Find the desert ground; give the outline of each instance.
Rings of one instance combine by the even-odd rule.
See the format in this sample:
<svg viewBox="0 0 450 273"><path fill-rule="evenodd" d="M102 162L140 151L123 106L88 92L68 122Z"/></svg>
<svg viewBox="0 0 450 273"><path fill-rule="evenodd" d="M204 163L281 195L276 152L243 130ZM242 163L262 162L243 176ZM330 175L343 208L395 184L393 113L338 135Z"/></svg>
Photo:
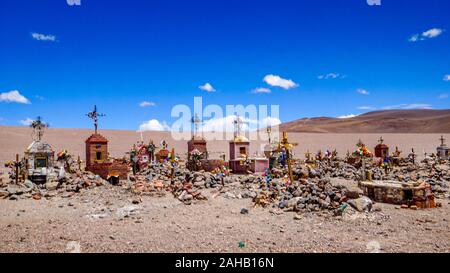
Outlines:
<svg viewBox="0 0 450 273"><path fill-rule="evenodd" d="M450 252L450 199L437 199L443 206L435 209L412 210L393 205L376 203L370 213L349 213L338 217L326 212L305 213L299 216L292 212L275 211L271 208L253 207L252 199L227 198L217 193L227 189L204 189L207 200L196 200L190 205L185 205L168 193L164 196L142 196L141 202L134 203L135 196L120 186L106 185L81 192L69 198L58 196L48 199L0 200L0 252L446 252ZM303 158L306 150L314 152L320 149L336 149L342 157L347 150L354 151L357 140L361 139L370 147L375 146L378 138L382 135L386 143L408 153L413 146L420 156L425 152L432 153L438 145L440 134L313 134L291 133L288 139L299 144L294 151L296 156ZM13 159L16 153L22 154L31 141L31 129L24 127L0 127L0 164ZM57 151L64 148L74 155L84 156L84 141L93 130L65 129L49 129L43 138ZM139 133L128 131L101 130L100 132L110 140L110 155L121 158L140 137ZM145 132L144 141L152 139L158 144L163 138L181 155L187 152L186 141L173 141L168 133ZM223 152L228 156L226 141L213 141L208 143L208 149L213 152ZM332 184L343 184L350 188L356 188L356 182L333 179ZM252 142L252 149L255 153L264 144L260 142ZM249 214L240 214L243 208L249 209Z"/></svg>
<svg viewBox="0 0 450 273"><path fill-rule="evenodd" d="M440 252L450 252L450 205L448 200L441 200L443 208L420 210L401 209L397 206L379 203L374 205L373 212L351 214L338 217L325 213L307 213L294 220L296 214L291 212L272 213L270 208L253 207L250 199L228 199L216 194L216 189L207 190L208 201L195 201L192 205L184 205L169 194L164 197L143 197L140 204L132 204L133 196L119 187L107 186L83 192L71 198L56 197L49 200L42 199L38 201L31 199L16 201L0 200L0 252L231 252L235 253L248 252ZM241 208L248 208L249 214L240 214ZM240 242L244 243L245 247L239 247ZM350 183L341 181L335 183Z"/></svg>

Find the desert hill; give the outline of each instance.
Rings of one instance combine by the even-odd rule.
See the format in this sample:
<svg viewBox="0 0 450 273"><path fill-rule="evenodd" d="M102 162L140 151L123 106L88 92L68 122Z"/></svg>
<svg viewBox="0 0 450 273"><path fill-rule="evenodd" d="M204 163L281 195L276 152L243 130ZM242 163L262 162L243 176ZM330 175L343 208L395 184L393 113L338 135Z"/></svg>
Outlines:
<svg viewBox="0 0 450 273"><path fill-rule="evenodd" d="M281 124L280 131L311 133L450 133L450 110L385 110L366 113L352 118L331 118L327 117L309 118L305 118Z"/></svg>

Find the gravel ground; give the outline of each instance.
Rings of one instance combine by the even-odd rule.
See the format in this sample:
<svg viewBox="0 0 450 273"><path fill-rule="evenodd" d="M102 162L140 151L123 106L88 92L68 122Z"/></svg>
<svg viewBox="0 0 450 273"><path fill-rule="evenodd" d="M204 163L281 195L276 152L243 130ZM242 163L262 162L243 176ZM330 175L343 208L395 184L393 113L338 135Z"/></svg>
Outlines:
<svg viewBox="0 0 450 273"><path fill-rule="evenodd" d="M285 212L278 215L271 212L270 208L252 207L251 199L225 199L213 189L205 190L205 195L209 197L207 201L196 201L191 205L184 205L169 194L163 197L142 196L142 203L136 204L131 203L135 196L119 187L105 186L86 191L70 198L55 197L49 200L37 200L29 199L16 201L0 200L0 252L262 252L450 252L450 209L449 200L437 200L442 203L442 208L422 210L401 209L397 206L385 204L375 204L373 213L358 213L350 210L341 217L334 217L327 213L302 214L294 220L295 212ZM240 214L242 208L250 209L248 214ZM245 247L239 247L239 242L245 242ZM352 183L335 180L335 183Z"/></svg>

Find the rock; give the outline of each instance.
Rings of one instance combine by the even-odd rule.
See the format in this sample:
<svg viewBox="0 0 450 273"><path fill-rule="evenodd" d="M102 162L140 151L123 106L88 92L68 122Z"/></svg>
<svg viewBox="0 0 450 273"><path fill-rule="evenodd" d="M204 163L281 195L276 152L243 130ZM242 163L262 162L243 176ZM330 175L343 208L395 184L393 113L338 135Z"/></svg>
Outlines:
<svg viewBox="0 0 450 273"><path fill-rule="evenodd" d="M295 197L287 201L286 205L284 206L287 208L295 208L297 204L302 197Z"/></svg>
<svg viewBox="0 0 450 273"><path fill-rule="evenodd" d="M24 185L28 188L34 188L35 184L31 181L29 180L25 180Z"/></svg>
<svg viewBox="0 0 450 273"><path fill-rule="evenodd" d="M242 208L240 212L242 214L248 214L249 212L249 210L245 208Z"/></svg>
<svg viewBox="0 0 450 273"><path fill-rule="evenodd" d="M12 185L8 186L6 190L8 191L10 195L18 195L23 194L23 189L19 188L16 186L10 186Z"/></svg>
<svg viewBox="0 0 450 273"><path fill-rule="evenodd" d="M362 195L362 191L360 190L349 190L348 192L347 190L346 197L349 199L357 199Z"/></svg>
<svg viewBox="0 0 450 273"><path fill-rule="evenodd" d="M358 211L361 212L370 212L372 208L373 203L371 199L365 196L362 197L357 199L353 199L348 201L348 204Z"/></svg>
<svg viewBox="0 0 450 273"><path fill-rule="evenodd" d="M17 200L20 198L16 195L14 194L10 196L9 199L10 200Z"/></svg>
<svg viewBox="0 0 450 273"><path fill-rule="evenodd" d="M4 190L0 190L0 198L5 199L3 198L7 198L10 194L9 192Z"/></svg>
<svg viewBox="0 0 450 273"><path fill-rule="evenodd" d="M141 198L135 198L132 200L132 204L138 204L142 202Z"/></svg>
<svg viewBox="0 0 450 273"><path fill-rule="evenodd" d="M294 220L302 220L303 218L304 217L300 214L296 214L294 217Z"/></svg>
<svg viewBox="0 0 450 273"><path fill-rule="evenodd" d="M229 192L226 192L223 197L229 199L233 199L237 197L233 194Z"/></svg>
<svg viewBox="0 0 450 273"><path fill-rule="evenodd" d="M50 191L56 190L59 184L58 182L47 182L45 185L46 189Z"/></svg>

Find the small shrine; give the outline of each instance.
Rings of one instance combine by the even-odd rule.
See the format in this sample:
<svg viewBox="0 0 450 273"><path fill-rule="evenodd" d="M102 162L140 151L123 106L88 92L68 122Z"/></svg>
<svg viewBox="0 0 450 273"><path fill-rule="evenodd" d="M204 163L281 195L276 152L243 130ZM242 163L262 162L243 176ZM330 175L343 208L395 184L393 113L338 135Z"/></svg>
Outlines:
<svg viewBox="0 0 450 273"><path fill-rule="evenodd" d="M195 115L195 117L193 117L191 122L194 124L194 133L190 141L188 141L188 151L189 159L191 156L195 156L194 153L200 158L198 159L208 159L207 143L206 141L199 132L199 125L203 122L199 119L198 115Z"/></svg>
<svg viewBox="0 0 450 273"><path fill-rule="evenodd" d="M215 159L210 159L209 154L207 148L207 141L203 138L202 134L199 129L200 125L204 122L200 119L197 114L190 120L194 125L194 131L191 140L187 142L188 147L188 151L187 158L188 160L186 165L189 170L194 171L198 171L203 170L209 172L211 172L217 169L226 168L229 164L222 162L225 160Z"/></svg>
<svg viewBox="0 0 450 273"><path fill-rule="evenodd" d="M415 206L417 208L432 208L436 207L435 197L434 196L431 189L431 185L425 182L409 182L387 181L360 181L359 186L365 195L376 202L387 203L401 205L406 205L409 207Z"/></svg>
<svg viewBox="0 0 450 273"><path fill-rule="evenodd" d="M242 133L242 126L244 122L238 115L234 121L235 129L234 136L233 140L229 142L229 151L230 155L229 166L233 173L246 173L249 171L255 173L262 173L266 171L269 167L269 159L262 157L249 157L250 147L250 142Z"/></svg>
<svg viewBox="0 0 450 273"><path fill-rule="evenodd" d="M48 124L43 123L40 116L34 121L32 122L30 126L33 130L33 137L34 141L29 145L25 152L25 158L26 166L25 166L28 170L28 179L37 184L41 184L46 183L49 178L53 175L56 177L56 173L54 173L54 163L55 153L50 145L42 139L44 130L48 128Z"/></svg>
<svg viewBox="0 0 450 273"><path fill-rule="evenodd" d="M168 160L169 160L170 152L168 149L168 144L164 139L160 144L161 149L157 152L155 156L156 156L156 161L160 163L162 163Z"/></svg>
<svg viewBox="0 0 450 273"><path fill-rule="evenodd" d="M379 140L378 139L379 144L375 147L375 157L379 158L383 158L383 159L389 156L389 148L385 143L384 145L384 140L381 136Z"/></svg>
<svg viewBox="0 0 450 273"><path fill-rule="evenodd" d="M128 171L128 166L124 163L113 161L109 159L108 146L108 141L105 137L98 133L98 117L106 116L97 112L97 107L95 106L93 111L87 114L88 117L94 120L95 133L90 136L85 142L86 146L86 170L98 175L104 179L109 181L115 183L122 179L127 179Z"/></svg>
<svg viewBox="0 0 450 273"><path fill-rule="evenodd" d="M440 140L441 144L438 148L437 146L437 155L438 159L443 160L449 160L450 158L450 154L449 156L450 149L445 143L445 139L442 134Z"/></svg>

